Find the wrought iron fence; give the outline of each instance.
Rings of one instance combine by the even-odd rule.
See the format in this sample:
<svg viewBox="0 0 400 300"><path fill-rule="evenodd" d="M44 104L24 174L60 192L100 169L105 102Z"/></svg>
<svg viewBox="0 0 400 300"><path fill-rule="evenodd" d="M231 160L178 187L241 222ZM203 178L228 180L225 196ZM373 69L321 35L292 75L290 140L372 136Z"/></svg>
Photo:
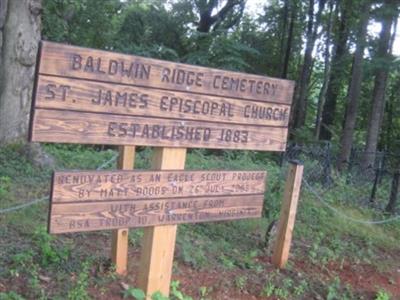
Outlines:
<svg viewBox="0 0 400 300"><path fill-rule="evenodd" d="M386 152L374 152L375 160L374 165L364 168L363 163L365 152L358 149L353 149L346 169L339 172L336 166L339 155L337 150L332 147L330 143L326 142L302 145L296 144L289 144L286 151L281 157L281 165L286 161L294 160L298 160L304 163L305 167L304 172L304 179L311 186L319 192L321 196L334 197L336 201L342 201L348 204L361 205L371 207L381 211L393 213L400 213L399 193L400 183L400 156Z"/></svg>

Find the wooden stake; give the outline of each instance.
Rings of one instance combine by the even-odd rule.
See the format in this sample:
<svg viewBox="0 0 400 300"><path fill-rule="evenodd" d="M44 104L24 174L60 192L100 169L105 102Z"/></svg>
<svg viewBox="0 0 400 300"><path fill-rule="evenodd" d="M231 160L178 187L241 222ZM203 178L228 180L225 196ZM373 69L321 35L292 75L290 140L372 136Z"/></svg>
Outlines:
<svg viewBox="0 0 400 300"><path fill-rule="evenodd" d="M112 231L112 242L111 253L112 261L115 265L116 269L116 273L122 275L126 275L127 271L128 247L128 236L129 230L126 228ZM119 154L118 169L129 170L134 168L135 154L135 146L120 146L119 149Z"/></svg>
<svg viewBox="0 0 400 300"><path fill-rule="evenodd" d="M138 279L138 287L145 291L148 298L155 292L160 291L163 295L168 296L169 292L176 236L177 225L168 225L164 226L154 226L145 228L141 253L140 265ZM153 156L153 169L159 169L166 170L170 169L177 170L184 169L186 156L186 148L155 148Z"/></svg>
<svg viewBox="0 0 400 300"><path fill-rule="evenodd" d="M303 172L303 165L296 163L290 163L284 193L281 209L281 213L277 229L277 235L272 258L272 261L275 266L279 268L283 268L287 262L290 250L293 230L296 216L297 206L300 193L301 184Z"/></svg>

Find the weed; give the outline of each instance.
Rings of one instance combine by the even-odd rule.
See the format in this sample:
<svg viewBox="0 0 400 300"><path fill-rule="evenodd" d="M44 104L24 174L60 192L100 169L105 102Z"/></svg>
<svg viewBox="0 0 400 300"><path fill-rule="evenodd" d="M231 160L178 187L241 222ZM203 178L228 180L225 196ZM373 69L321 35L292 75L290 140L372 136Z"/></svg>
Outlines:
<svg viewBox="0 0 400 300"><path fill-rule="evenodd" d="M24 300L24 298L20 295L17 293L13 291L9 291L11 292L0 292L0 300Z"/></svg>
<svg viewBox="0 0 400 300"><path fill-rule="evenodd" d="M274 291L274 295L279 299L287 299L289 296L289 291L287 289L283 288L275 287Z"/></svg>
<svg viewBox="0 0 400 300"><path fill-rule="evenodd" d="M247 283L247 277L243 275L241 276L237 276L234 281L235 282L235 286L242 291L245 290Z"/></svg>
<svg viewBox="0 0 400 300"><path fill-rule="evenodd" d="M101 165L115 156L116 152L110 149L105 151L98 151L95 146L89 146L66 144L48 144L43 146L49 154L56 158L57 164L59 168L80 169L94 169ZM108 168L114 167L111 163ZM115 167L115 161L114 164Z"/></svg>
<svg viewBox="0 0 400 300"><path fill-rule="evenodd" d="M192 300L192 298L186 295L181 291L179 289L180 282L178 281L172 281L171 284L171 299L182 300Z"/></svg>
<svg viewBox="0 0 400 300"><path fill-rule="evenodd" d="M204 250L203 245L196 241L186 232L183 232L186 234L180 235L179 234L177 243L179 246L180 251L182 260L187 264L191 266L196 269L200 269L206 266L208 262L208 260Z"/></svg>
<svg viewBox="0 0 400 300"><path fill-rule="evenodd" d="M7 176L0 176L0 199L8 197L10 191L11 185L11 178Z"/></svg>
<svg viewBox="0 0 400 300"><path fill-rule="evenodd" d="M158 291L152 294L151 297L152 300L192 300L192 298L186 295L181 291L179 289L179 285L180 285L179 281L172 281L171 284L171 290L170 292L171 296L169 297L164 296L162 293ZM123 297L126 298L132 297L134 299L138 300L142 300L146 299L146 295L145 295L144 291L138 288L130 287L128 287L123 293Z"/></svg>
<svg viewBox="0 0 400 300"><path fill-rule="evenodd" d="M339 277L335 277L333 281L328 286L326 299L329 300L350 300L355 298L352 291L351 286L347 285L343 288L340 281Z"/></svg>
<svg viewBox="0 0 400 300"><path fill-rule="evenodd" d="M126 298L131 297L137 300L143 300L147 297L146 296L142 289L134 288L129 286L125 291L124 290L123 297Z"/></svg>
<svg viewBox="0 0 400 300"><path fill-rule="evenodd" d="M206 300L206 298L208 295L212 290L212 288L207 288L206 286L202 286L199 288L199 292L200 300Z"/></svg>
<svg viewBox="0 0 400 300"><path fill-rule="evenodd" d="M248 269L252 269L256 268L256 264L255 259L258 255L258 251L257 249L253 249L247 252L243 255L243 253L241 253L236 249L234 249L233 253L233 257L238 258L236 262L236 263L239 267Z"/></svg>
<svg viewBox="0 0 400 300"><path fill-rule="evenodd" d="M47 233L47 232L43 226L39 226L34 232L33 239L34 243L39 250L39 255L41 259L41 265L46 268L48 265L53 263L57 264L68 259L70 251L69 247L65 247L57 249L53 243L54 237Z"/></svg>
<svg viewBox="0 0 400 300"><path fill-rule="evenodd" d="M231 269L235 267L235 265L234 261L227 256L223 254L222 253L219 257L219 259L223 266L228 269Z"/></svg>
<svg viewBox="0 0 400 300"><path fill-rule="evenodd" d="M129 244L136 247L137 246L139 245L143 236L144 232L142 228L135 228L134 230L130 230L128 240L129 238Z"/></svg>
<svg viewBox="0 0 400 300"><path fill-rule="evenodd" d="M151 297L151 300L170 300L169 298L163 295L162 294L162 293L158 291L154 293L153 293Z"/></svg>
<svg viewBox="0 0 400 300"><path fill-rule="evenodd" d="M329 300L341 299L339 298L340 292L340 279L337 277L335 277L334 281L328 286L326 299Z"/></svg>
<svg viewBox="0 0 400 300"><path fill-rule="evenodd" d="M299 285L298 285L295 287L294 288L293 294L296 296L302 296L306 291L308 287L308 284L306 280L301 280L303 281L300 281Z"/></svg>
<svg viewBox="0 0 400 300"><path fill-rule="evenodd" d="M89 272L90 262L86 261L82 263L82 269L80 273L78 274L77 279L75 284L69 292L67 298L70 300L85 300L90 299L87 289L87 288L89 284L88 279L89 281Z"/></svg>
<svg viewBox="0 0 400 300"><path fill-rule="evenodd" d="M390 294L384 290L382 289L378 291L374 299L375 300L390 300L391 298Z"/></svg>
<svg viewBox="0 0 400 300"><path fill-rule="evenodd" d="M267 281L267 282L264 286L261 293L261 296L271 297L274 294L275 286L271 281Z"/></svg>
<svg viewBox="0 0 400 300"><path fill-rule="evenodd" d="M22 272L26 272L26 275L28 275L28 287L31 295L38 299L46 298L44 296L45 294L43 289L40 284L39 275L39 267L34 261L34 252L31 250L27 250L13 256L12 258L13 266L9 270L11 276L15 277L19 277Z"/></svg>

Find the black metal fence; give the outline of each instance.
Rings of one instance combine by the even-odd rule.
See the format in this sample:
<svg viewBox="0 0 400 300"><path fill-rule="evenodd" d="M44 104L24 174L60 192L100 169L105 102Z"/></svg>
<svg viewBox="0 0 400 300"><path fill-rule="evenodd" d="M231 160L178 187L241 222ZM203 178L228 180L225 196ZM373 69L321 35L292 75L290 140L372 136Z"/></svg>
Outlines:
<svg viewBox="0 0 400 300"><path fill-rule="evenodd" d="M363 165L364 157L366 153L358 149L353 149L349 161L345 170L339 172L337 168L338 151L332 147L330 143L326 142L304 145L294 144L289 144L286 151L281 157L281 164L290 160L298 160L304 163L305 167L304 172L304 178L312 187L317 189L323 195L336 198L335 201L342 201L348 204L361 205L375 208L375 209L391 213L400 213L399 193L400 179L400 156L392 153L382 152L378 152L374 153L375 159L373 166L365 167Z"/></svg>

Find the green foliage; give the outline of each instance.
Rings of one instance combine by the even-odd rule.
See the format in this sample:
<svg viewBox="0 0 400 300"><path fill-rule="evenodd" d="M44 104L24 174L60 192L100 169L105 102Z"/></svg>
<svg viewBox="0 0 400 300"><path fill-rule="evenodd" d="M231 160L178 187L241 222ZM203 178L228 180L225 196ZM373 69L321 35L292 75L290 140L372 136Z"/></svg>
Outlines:
<svg viewBox="0 0 400 300"><path fill-rule="evenodd" d="M142 289L134 288L129 286L125 291L124 290L123 297L126 298L131 297L137 300L142 300L146 299L146 296Z"/></svg>
<svg viewBox="0 0 400 300"><path fill-rule="evenodd" d="M26 251L16 254L12 258L12 266L9 271L10 275L13 277L19 277L21 273L26 272L27 274L27 281L29 289L30 295L32 297L41 299L45 298L45 290L41 287L39 279L39 265L35 262L34 257L35 253L31 250L26 250Z"/></svg>
<svg viewBox="0 0 400 300"><path fill-rule="evenodd" d="M339 281L320 282L308 274L299 275L290 268L284 272L271 272L259 258L265 256L261 245L265 230L272 219L279 215L283 178L283 171L276 165L277 157L249 151L227 151L191 150L188 154L187 165L189 169L268 169L268 183L266 201L267 212L263 219L233 221L229 222L215 222L207 224L186 224L178 226L177 247L177 260L203 273L208 268L228 274L237 274L230 282L231 288L240 290L247 293L254 276L269 276L263 287L262 295L284 299L300 299L310 297L310 293L315 290L321 295L330 295L331 299L355 299L354 292ZM47 234L44 225L44 220L36 217L47 214L47 206L35 206L23 213L19 212L13 214L19 223L24 215L24 221L33 224L28 230L22 230L7 223L0 230L1 237L0 246L7 252L0 264L0 271L7 270L5 275L0 274L0 280L12 280L18 278L27 282L22 295L28 299L53 298L87 299L93 286L98 291L117 278L104 279L107 262L108 252L105 256L88 250L87 244L92 238L85 234L55 237ZM326 267L332 262L341 266L344 262L385 263L378 259L382 247L387 247L387 251L397 251L400 234L398 223L381 226L369 226L352 223L340 218L324 207L304 188L299 206L294 235L295 246L293 256L308 263ZM86 164L85 168L94 169L106 160L114 156L117 151L85 146L46 145L45 149L52 153L56 160L57 165L68 168ZM339 200L350 194L356 194L357 190L347 186L345 180L337 179L337 186L324 194L325 200L347 214L358 219L380 218L370 210L349 206ZM10 151L10 159L5 159L7 169L2 176L10 177L12 170L8 168L13 165L25 175L23 166L30 165L29 161L16 155L8 149L0 149L0 155ZM137 164L142 168L148 168L150 164L151 150L138 148ZM138 246L143 230L131 230L130 241ZM175 284L175 295L171 294L171 299L187 299L179 284ZM90 233L96 241L108 240L108 232ZM205 299L212 289L221 289L221 285L199 290L199 297ZM31 167L38 172L33 174L30 180L37 182L47 171ZM51 291L47 289L45 283L40 279L42 275L54 278ZM81 261L95 259L96 271L92 271L89 266L81 266ZM7 230L11 231L18 242L14 243L5 238L8 234ZM11 194L15 192L15 187L10 180L6 179L10 184L6 192ZM306 168L312 167L314 162L307 162ZM136 291L126 297L139 296ZM73 248L69 246L71 242L79 246ZM303 244L307 246L306 251L302 251ZM20 289L15 288L16 292L21 293ZM152 297L166 298L160 295Z"/></svg>
<svg viewBox="0 0 400 300"><path fill-rule="evenodd" d="M83 262L81 267L82 269L77 276L76 282L72 288L68 293L67 299L71 300L89 300L90 298L87 289L89 285L89 274L90 262L88 261L84 261L86 262Z"/></svg>
<svg viewBox="0 0 400 300"><path fill-rule="evenodd" d="M9 195L10 190L11 186L11 178L7 176L1 176L0 179L0 199L5 198Z"/></svg>
<svg viewBox="0 0 400 300"><path fill-rule="evenodd" d="M343 286L339 278L335 277L332 282L328 285L327 290L326 300L350 300L354 299L354 295L352 290L350 286L348 285Z"/></svg>
<svg viewBox="0 0 400 300"><path fill-rule="evenodd" d="M162 293L158 291L152 294L151 297L152 300L192 300L192 298L186 295L180 290L179 285L180 287L180 282L178 281L172 281L170 287L170 297L165 297ZM146 295L145 295L144 291L138 288L134 288L129 286L123 293L123 297L126 298L130 298L130 297L137 300L142 300L146 299Z"/></svg>
<svg viewBox="0 0 400 300"><path fill-rule="evenodd" d="M58 264L68 259L70 253L70 249L64 245L61 247L56 247L54 243L54 237L47 233L46 229L40 225L35 231L33 235L33 239L34 243L39 250L38 253L40 258L40 262L43 267L47 267L50 264Z"/></svg>
<svg viewBox="0 0 400 300"><path fill-rule="evenodd" d="M20 295L17 293L13 291L9 291L11 292L0 292L0 300L24 300L24 298Z"/></svg>
<svg viewBox="0 0 400 300"><path fill-rule="evenodd" d="M111 149L104 151L99 152L96 147L79 145L69 144L46 144L45 147L46 151L50 154L56 159L58 168L65 169L95 169L111 159L116 156L116 151ZM109 164L106 168L110 168L116 165L115 161Z"/></svg>
<svg viewBox="0 0 400 300"><path fill-rule="evenodd" d="M268 297L275 296L279 299L287 299L290 293L290 291L285 287L281 287L277 286L271 282L269 281L268 281L263 288L261 295L264 296Z"/></svg>
<svg viewBox="0 0 400 300"><path fill-rule="evenodd" d="M100 6L98 0L62 0L60 1L46 0L43 6L43 34L45 38L52 41L72 43L72 44L103 49L109 49L113 46L112 41L118 27L120 12L122 5L120 1L116 0L103 0Z"/></svg>
<svg viewBox="0 0 400 300"><path fill-rule="evenodd" d="M390 294L384 290L379 290L376 295L374 299L375 300L390 300L391 298Z"/></svg>
<svg viewBox="0 0 400 300"><path fill-rule="evenodd" d="M206 251L206 245L196 240L188 234L189 235L183 235L178 238L178 244L181 250L181 255L183 262L191 266L195 269L200 269L208 265L208 261Z"/></svg>
<svg viewBox="0 0 400 300"><path fill-rule="evenodd" d="M208 294L212 291L212 288L207 288L206 286L202 286L200 287L199 288L199 292L200 300L204 300L207 299Z"/></svg>
<svg viewBox="0 0 400 300"><path fill-rule="evenodd" d="M160 292L158 291L154 293L151 296L151 300L171 300L167 297L165 296Z"/></svg>
<svg viewBox="0 0 400 300"><path fill-rule="evenodd" d="M6 147L0 147L0 177L1 178L0 184L3 189L13 190L16 182L18 184L29 185L31 191L35 191L35 187L44 179L49 178L51 170L44 170L39 167L34 165L29 156L26 145L21 143L7 145Z"/></svg>
<svg viewBox="0 0 400 300"><path fill-rule="evenodd" d="M126 53L134 53L140 55L166 59L176 61L183 50L182 38L183 24L179 22L180 20L174 17L167 11L162 3L155 2L151 3L142 2L140 3L133 3L123 11L121 18L121 24L116 35L116 39L115 48Z"/></svg>
<svg viewBox="0 0 400 300"><path fill-rule="evenodd" d="M204 33L194 32L192 36L193 49L190 49L188 54L185 56L184 61L188 63L193 64L219 68L238 71L251 71L252 67L244 58L245 57L255 60L259 57L259 52L243 43L234 36L216 33Z"/></svg>
<svg viewBox="0 0 400 300"><path fill-rule="evenodd" d="M192 300L192 298L186 295L179 289L180 283L179 281L172 281L171 284L171 300Z"/></svg>
<svg viewBox="0 0 400 300"><path fill-rule="evenodd" d="M242 276L237 276L234 281L235 285L238 289L242 291L245 290L247 283L248 278L244 275L240 275Z"/></svg>

